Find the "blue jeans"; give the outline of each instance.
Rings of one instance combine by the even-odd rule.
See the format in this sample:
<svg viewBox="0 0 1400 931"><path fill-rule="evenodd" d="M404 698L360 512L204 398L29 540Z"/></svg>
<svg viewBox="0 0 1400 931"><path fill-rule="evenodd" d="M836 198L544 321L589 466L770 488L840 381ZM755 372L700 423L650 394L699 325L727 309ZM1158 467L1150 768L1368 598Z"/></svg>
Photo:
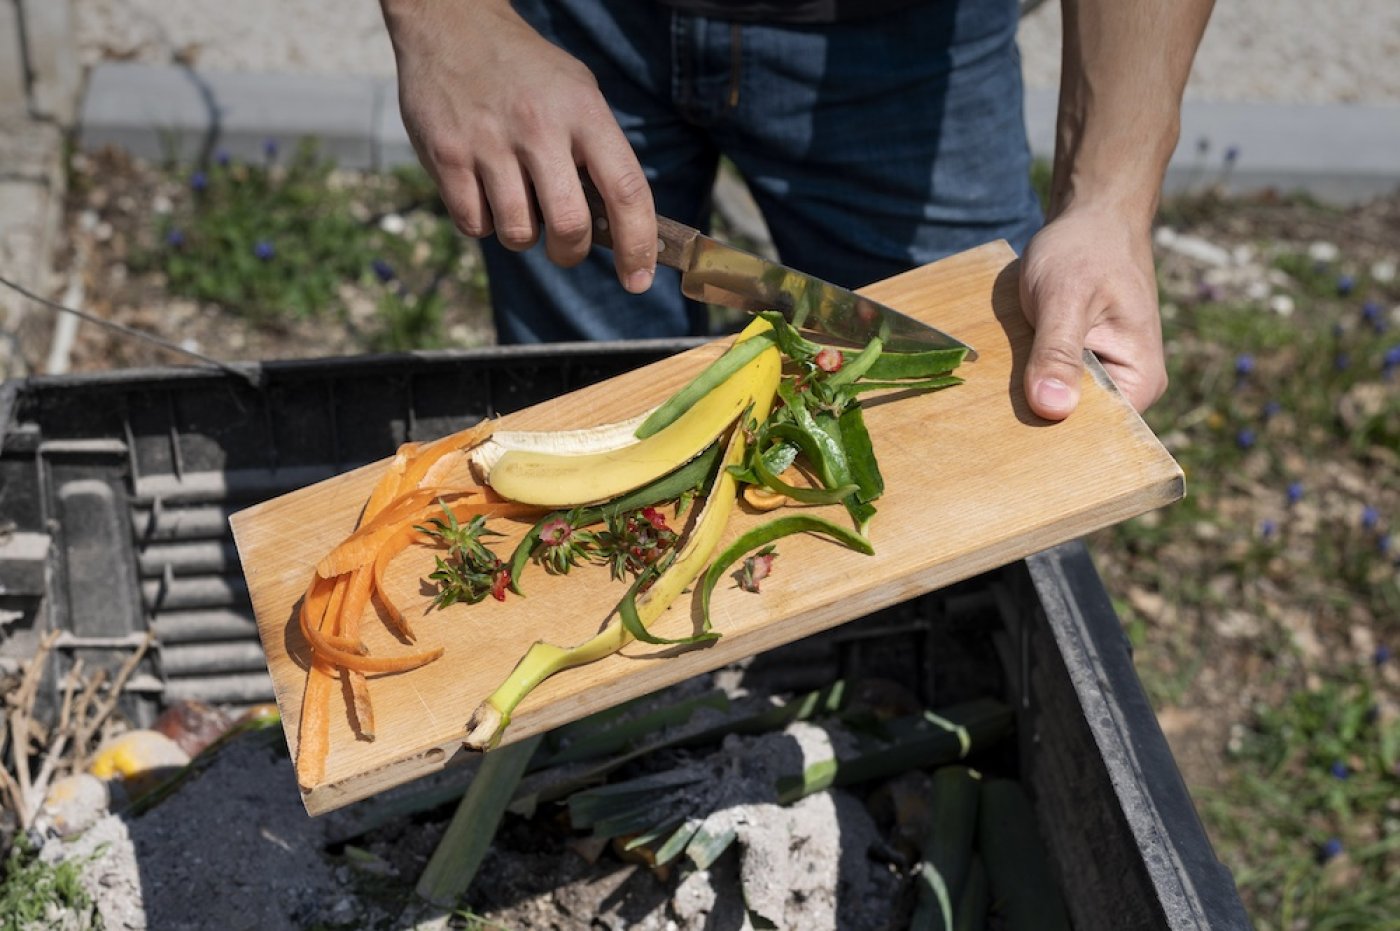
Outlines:
<svg viewBox="0 0 1400 931"><path fill-rule="evenodd" d="M830 26L739 24L675 13L656 0L520 0L515 7L538 31L590 66L651 183L658 212L704 230L708 225L711 187L721 155L731 160L751 188L783 263L854 288L994 239L1005 238L1020 252L1043 220L1029 181L1030 157L1023 120L1016 0L933 0L893 14ZM617 282L611 253L597 248L575 269L551 265L541 244L523 254L507 251L492 238L483 242L500 343L707 335L705 309L681 297L677 274L662 267L648 293L630 296Z"/></svg>

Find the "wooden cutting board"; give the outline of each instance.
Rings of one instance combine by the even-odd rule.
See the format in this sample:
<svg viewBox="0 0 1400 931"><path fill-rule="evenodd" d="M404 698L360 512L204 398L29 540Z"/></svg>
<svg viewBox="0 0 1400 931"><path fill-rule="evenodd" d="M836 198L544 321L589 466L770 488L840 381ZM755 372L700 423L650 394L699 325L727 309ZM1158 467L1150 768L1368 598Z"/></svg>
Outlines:
<svg viewBox="0 0 1400 931"><path fill-rule="evenodd" d="M755 595L722 582L713 601L713 621L722 638L707 647L687 650L634 644L604 661L556 675L520 704L503 740L506 744L996 567L1174 501L1185 493L1182 471L1095 364L1086 371L1079 408L1067 421L1053 425L1032 415L1022 392L1022 372L1033 337L1019 307L1017 257L999 241L870 286L865 293L959 336L978 349L979 359L958 369L966 384L923 396L903 396L870 403L865 415L887 487L869 532L877 555L863 556L812 536L780 540L774 572ZM536 567L522 579L527 597L424 613L432 597L420 580L432 569L432 551L409 550L390 569L388 587L418 631L418 647L404 646L374 616L364 618L364 638L373 655L393 655L442 644L443 658L414 671L371 680L378 739L356 740L341 696L336 697L325 783L303 790L307 810L316 815L442 768L461 755L468 717L537 638L568 647L595 634L624 592L601 568L552 577ZM289 744L295 748L308 651L295 623L295 609L319 559L350 531L382 464L365 467L238 512L231 520ZM575 428L627 418L667 397L728 344L725 339L500 419L502 429ZM696 629L688 594L652 627L663 636L678 637ZM770 517L741 512L731 520L731 536ZM838 507L829 516L848 523Z"/></svg>

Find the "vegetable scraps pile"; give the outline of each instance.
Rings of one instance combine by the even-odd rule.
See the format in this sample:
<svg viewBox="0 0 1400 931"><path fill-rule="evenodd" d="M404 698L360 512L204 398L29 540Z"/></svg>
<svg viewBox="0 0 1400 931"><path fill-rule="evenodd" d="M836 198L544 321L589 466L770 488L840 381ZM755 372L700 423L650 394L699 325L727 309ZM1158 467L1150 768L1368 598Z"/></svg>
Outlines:
<svg viewBox="0 0 1400 931"><path fill-rule="evenodd" d="M862 412L861 395L876 391L927 392L962 383L952 372L963 360L965 349L888 353L878 338L854 353L808 340L778 313L758 314L727 351L666 402L633 420L584 430L541 432L494 431L491 421L428 444L401 446L366 502L357 529L321 560L301 604L298 623L312 653L299 733L297 767L300 784L311 788L324 780L335 678L343 678L357 735L373 740L374 727L367 675L407 672L442 656L442 648L393 657L370 656L359 638L360 617L374 598L402 639L416 640L410 622L389 597L382 580L391 561L413 545L441 550L429 575L438 609L523 594L522 579L531 563L558 575L583 564L606 564L615 579L631 579L626 593L600 633L570 648L537 641L468 721L467 745L485 750L498 744L516 707L538 684L558 672L610 656L634 639L651 644L694 645L718 638L710 623L710 600L717 583L742 559L736 582L754 592L773 568L779 538L813 532L864 554L874 553L866 533L884 486ZM844 505L851 527L800 510L771 519L718 549L729 518L740 498L759 512L797 505ZM699 632L672 640L654 634L649 627L696 580L702 620ZM507 560L492 550L490 520L534 521ZM444 484L466 457L477 482ZM672 528L663 507L679 522L697 507L688 527Z"/></svg>

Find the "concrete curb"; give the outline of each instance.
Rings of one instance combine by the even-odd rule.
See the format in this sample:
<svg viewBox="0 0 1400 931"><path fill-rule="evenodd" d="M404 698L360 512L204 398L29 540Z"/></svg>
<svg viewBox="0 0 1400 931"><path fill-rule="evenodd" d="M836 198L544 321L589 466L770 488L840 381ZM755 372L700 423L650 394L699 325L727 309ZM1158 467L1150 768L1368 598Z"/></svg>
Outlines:
<svg viewBox="0 0 1400 931"><path fill-rule="evenodd" d="M1293 105L1262 103L1203 102L1188 100L1183 107L1181 136L1164 181L1164 192L1175 193L1218 186L1229 193L1242 194L1272 189L1284 192L1304 192L1328 203L1349 204L1396 192L1400 181L1400 106L1347 104L1329 105ZM1027 91L1025 113L1031 148L1036 157L1053 157L1057 94L1052 90Z"/></svg>
<svg viewBox="0 0 1400 931"><path fill-rule="evenodd" d="M79 117L78 146L87 151L115 144L143 157L194 159L220 149L240 159L262 158L264 140L315 137L340 166L356 169L381 169L412 162L415 157L401 123L394 80L370 77L198 72L177 66L107 63L92 69ZM1305 192L1324 201L1346 204L1394 192L1400 184L1400 106L1347 104L1336 106L1187 102L1181 139L1164 185L1168 193L1217 184L1233 194L1270 189ZM1053 155L1056 96L1053 91L1032 90L1026 94L1026 119L1032 151L1040 158ZM1232 149L1238 155L1228 163L1225 156Z"/></svg>

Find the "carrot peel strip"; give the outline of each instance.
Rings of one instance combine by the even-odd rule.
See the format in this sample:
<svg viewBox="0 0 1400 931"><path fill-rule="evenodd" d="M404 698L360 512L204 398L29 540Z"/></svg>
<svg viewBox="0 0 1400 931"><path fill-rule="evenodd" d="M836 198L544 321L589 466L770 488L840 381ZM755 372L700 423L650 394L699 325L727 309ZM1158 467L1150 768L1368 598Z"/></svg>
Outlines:
<svg viewBox="0 0 1400 931"><path fill-rule="evenodd" d="M345 669L344 674L349 685L356 729L361 738L372 742L375 738L375 720L366 675L360 671Z"/></svg>
<svg viewBox="0 0 1400 931"><path fill-rule="evenodd" d="M308 674L298 730L296 768L299 784L310 789L323 781L329 748L329 709L334 672L315 659L313 651L313 659ZM299 616L302 632L313 630L325 623L329 604L336 586L333 581L314 577L303 598Z"/></svg>
<svg viewBox="0 0 1400 931"><path fill-rule="evenodd" d="M317 566L317 573L324 578L331 578L372 565L380 549L398 534L405 525L412 527L428 522L441 514L444 504L460 521L481 515L490 518L524 518L541 516L549 510L536 505L506 501L495 503L473 496L451 500L444 496L440 503L419 505L415 510L404 512L395 507L397 519L391 523L378 521L364 530L353 535L330 552Z"/></svg>
<svg viewBox="0 0 1400 931"><path fill-rule="evenodd" d="M308 673L307 684L302 704L297 747L296 767L298 783L309 790L324 781L326 760L329 748L329 708L333 682L332 673L319 663L314 663Z"/></svg>
<svg viewBox="0 0 1400 931"><path fill-rule="evenodd" d="M349 652L336 646L317 630L304 631L317 658L333 665L366 673L391 673L407 671L418 667L439 658L445 650L439 648L419 653L390 657L378 657Z"/></svg>
<svg viewBox="0 0 1400 931"><path fill-rule="evenodd" d="M413 489L425 478L432 466L449 453L473 447L489 438L494 429L494 421L486 420L470 428L441 438L426 445L412 457L404 473L401 486L406 489Z"/></svg>
<svg viewBox="0 0 1400 931"><path fill-rule="evenodd" d="M388 566L394 558L410 545L415 543L431 545L435 539L410 525L403 527L379 549L371 568L372 586L385 610L390 624L411 642L417 638L406 617L388 596L383 584L384 577Z"/></svg>

